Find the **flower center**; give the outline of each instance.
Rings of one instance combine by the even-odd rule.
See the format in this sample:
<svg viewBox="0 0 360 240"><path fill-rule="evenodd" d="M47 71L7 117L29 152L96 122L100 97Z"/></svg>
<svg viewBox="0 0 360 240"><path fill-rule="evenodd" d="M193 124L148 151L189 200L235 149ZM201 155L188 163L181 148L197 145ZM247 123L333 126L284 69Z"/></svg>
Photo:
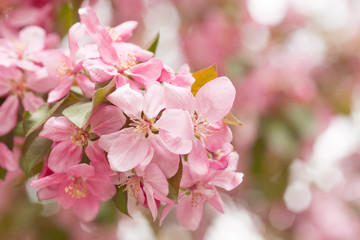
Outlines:
<svg viewBox="0 0 360 240"><path fill-rule="evenodd" d="M202 116L198 115L193 115L192 119L194 127L194 132L195 136L199 138L201 137L205 139L206 140L209 135L210 137L213 133L214 132L210 129L209 128L210 125Z"/></svg>
<svg viewBox="0 0 360 240"><path fill-rule="evenodd" d="M110 35L114 42L115 41L120 41L123 39L118 35L116 34L115 29L108 26L106 29L107 29Z"/></svg>
<svg viewBox="0 0 360 240"><path fill-rule="evenodd" d="M134 53L128 53L127 57L125 61L121 59L115 65L119 72L123 72L129 69L131 70L136 64L136 54ZM121 54L120 57L122 56Z"/></svg>
<svg viewBox="0 0 360 240"><path fill-rule="evenodd" d="M123 190L123 192L127 191L129 192L131 196L135 197L137 200L138 196L138 192L139 193L141 189L140 188L140 177L136 176L130 176L125 180L123 180L123 184L122 182L119 187L127 185L126 186Z"/></svg>
<svg viewBox="0 0 360 240"><path fill-rule="evenodd" d="M67 77L73 74L72 70L70 68L66 63L65 59L63 57L56 65L56 73L57 71L56 78L57 78L61 81L64 81L65 77Z"/></svg>
<svg viewBox="0 0 360 240"><path fill-rule="evenodd" d="M72 136L70 137L73 143L75 143L81 147L87 146L88 143L89 133L86 131L77 127L78 126L73 125L72 128Z"/></svg>
<svg viewBox="0 0 360 240"><path fill-rule="evenodd" d="M128 125L132 127L133 127L133 131L139 134L142 134L146 136L152 131L157 131L153 125L155 119L151 119L149 120L145 118L135 119L131 118L129 119L133 122Z"/></svg>
<svg viewBox="0 0 360 240"><path fill-rule="evenodd" d="M24 94L27 89L27 85L23 77L19 81L12 79L9 82L12 87L11 93L18 95L21 100L24 96Z"/></svg>
<svg viewBox="0 0 360 240"><path fill-rule="evenodd" d="M72 198L81 199L81 198L85 198L87 195L87 188L85 184L83 179L79 177L73 179L75 180L67 187L65 187L65 193L69 194Z"/></svg>

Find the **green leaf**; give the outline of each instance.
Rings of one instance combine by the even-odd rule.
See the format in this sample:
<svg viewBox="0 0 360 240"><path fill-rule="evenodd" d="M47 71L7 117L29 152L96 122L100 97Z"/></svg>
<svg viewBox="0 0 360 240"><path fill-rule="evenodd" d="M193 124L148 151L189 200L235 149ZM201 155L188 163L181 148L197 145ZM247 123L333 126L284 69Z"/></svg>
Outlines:
<svg viewBox="0 0 360 240"><path fill-rule="evenodd" d="M55 104L51 108L49 104L45 104L43 105L33 113L27 111L24 113L23 122L23 130L26 138L38 128L46 122L55 112L68 98L68 96L62 99Z"/></svg>
<svg viewBox="0 0 360 240"><path fill-rule="evenodd" d="M121 185L117 186L117 191L115 195L112 199L115 205L118 210L126 215L130 216L127 207L127 203L128 199L127 196L127 192L124 190L125 186L119 186Z"/></svg>
<svg viewBox="0 0 360 240"><path fill-rule="evenodd" d="M63 115L65 116L78 127L81 128L86 124L89 119L91 115L93 103L91 102L82 102L84 101L73 104L62 111Z"/></svg>
<svg viewBox="0 0 360 240"><path fill-rule="evenodd" d="M94 108L100 104L105 101L107 96L114 91L115 91L115 79L112 79L109 84L104 87L97 89L94 94L93 99L93 108Z"/></svg>
<svg viewBox="0 0 360 240"><path fill-rule="evenodd" d="M177 201L179 192L181 177L182 179L182 171L183 167L181 159L180 159L179 163L179 167L178 170L174 176L169 179L168 180L169 188L169 192L168 197L171 199L175 201Z"/></svg>
<svg viewBox="0 0 360 240"><path fill-rule="evenodd" d="M148 49L147 50L155 54L159 40L160 36L160 32L159 34L158 32L154 39L152 43Z"/></svg>
<svg viewBox="0 0 360 240"><path fill-rule="evenodd" d="M221 120L225 123L232 125L242 126L243 124L231 113L229 113Z"/></svg>
<svg viewBox="0 0 360 240"><path fill-rule="evenodd" d="M50 153L52 142L51 140L45 138L41 138L37 136L39 132L35 132L32 134L25 140L22 151L22 154L20 158L20 165L21 167L27 175L31 176L41 171L41 166L45 157Z"/></svg>
<svg viewBox="0 0 360 240"><path fill-rule="evenodd" d="M0 168L0 179L3 180L5 179L7 172L7 170L1 167Z"/></svg>
<svg viewBox="0 0 360 240"><path fill-rule="evenodd" d="M193 84L191 88L191 91L193 94L195 96L199 89L208 82L218 77L217 71L216 69L216 65L213 65L209 67L201 70L193 74L194 79L195 77L195 81Z"/></svg>

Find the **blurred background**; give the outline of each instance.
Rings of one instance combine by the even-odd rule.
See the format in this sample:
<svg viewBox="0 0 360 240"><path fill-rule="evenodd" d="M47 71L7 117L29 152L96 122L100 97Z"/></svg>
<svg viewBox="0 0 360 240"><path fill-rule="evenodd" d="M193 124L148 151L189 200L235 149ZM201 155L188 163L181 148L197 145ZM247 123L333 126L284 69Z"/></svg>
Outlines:
<svg viewBox="0 0 360 240"><path fill-rule="evenodd" d="M0 239L125 239L173 239L177 239L308 240L360 240L360 55L360 1L356 0L144 0L94 0L90 1L44 0L0 0L0 37L6 37L29 25L38 25L60 36L60 47L66 46L66 33L69 27L78 20L77 9L83 5L92 5L104 25L115 26L124 21L135 20L139 22L139 26L130 41L146 48L159 31L160 37L156 56L176 70L184 63L188 62L193 72L216 63L219 74L228 76L236 87L237 97L232 111L244 124L240 127L233 127L233 143L240 156L238 170L245 174L243 183L231 192L220 192L226 206L226 214L220 214L206 204L203 220L198 230L194 232L185 231L178 225L174 211L169 215L161 227L151 221L149 213L141 210L133 220L118 213L111 202L103 204L99 215L94 222L86 224L79 223L71 210L63 210L53 202L39 203L32 188L17 185L12 180L16 176L8 176L6 181L0 181Z"/></svg>

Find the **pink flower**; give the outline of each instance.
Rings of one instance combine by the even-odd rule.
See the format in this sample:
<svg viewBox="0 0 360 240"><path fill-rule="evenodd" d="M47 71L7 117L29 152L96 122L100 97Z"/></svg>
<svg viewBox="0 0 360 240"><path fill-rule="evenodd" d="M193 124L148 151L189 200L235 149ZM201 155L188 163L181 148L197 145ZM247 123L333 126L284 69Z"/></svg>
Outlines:
<svg viewBox="0 0 360 240"><path fill-rule="evenodd" d="M0 142L0 167L8 171L13 171L17 169L18 168L18 164L12 151L10 151L6 145L4 143Z"/></svg>
<svg viewBox="0 0 360 240"><path fill-rule="evenodd" d="M99 136L103 134L108 134L119 130L124 124L126 120L122 113L118 108L111 106L100 105L94 111L90 119L88 124L81 128L78 127L65 117L52 117L46 122L42 131L39 136L50 139L54 142L52 149L49 156L49 163L48 161L49 168L55 172L59 172L64 171L70 167L79 163L80 163L83 149L91 161L92 159L95 164L101 164L99 158L99 151L103 151L93 141ZM105 161L105 157L103 155L101 158Z"/></svg>
<svg viewBox="0 0 360 240"><path fill-rule="evenodd" d="M201 179L194 179L191 174L190 166L187 162L183 162L183 170L182 179L180 184L181 190L179 197L178 203L176 206L176 215L179 222L184 228L191 230L196 230L200 223L203 212L203 205L205 201L209 202L215 209L222 213L224 212L223 203L215 187L216 186L222 187L229 191L233 189L242 182L243 174L236 171L238 159L238 154L232 153L234 154L229 161L228 167L223 170L214 170L212 171ZM164 207L160 221L160 225L165 217L174 205L174 203L169 203Z"/></svg>
<svg viewBox="0 0 360 240"><path fill-rule="evenodd" d="M100 208L100 202L109 200L115 195L116 189L107 177L96 172L94 167L84 164L80 164L71 167L65 171L59 172L31 181L30 186L40 188L38 192L38 196L40 200L44 200L56 198L58 203L65 209L73 208L76 215L83 221L90 221L95 218Z"/></svg>
<svg viewBox="0 0 360 240"><path fill-rule="evenodd" d="M81 8L78 10L81 22L83 24L86 26L87 33L91 38L96 39L97 37L97 33L103 29L106 29L110 35L114 42L118 42L125 41L132 36L132 34L137 25L137 21L128 21L121 24L113 28L108 27L106 28L102 26L94 10L90 7L85 7L87 8Z"/></svg>
<svg viewBox="0 0 360 240"><path fill-rule="evenodd" d="M4 135L11 131L16 126L19 104L19 100L20 100L25 111L30 111L32 112L38 109L45 101L40 97L35 95L34 92L44 93L52 87L52 83L42 75L43 71L41 69L35 72L30 72L24 73L14 66L10 67L5 67L0 65L0 97L6 97L5 102L0 107L0 117L2 117L3 123L0 127L0 136Z"/></svg>
<svg viewBox="0 0 360 240"><path fill-rule="evenodd" d="M167 110L163 111L165 106L164 99L165 99L162 86L158 82L149 86L144 96L139 92L132 90L128 84L121 87L107 97L108 100L124 111L125 114L129 117L131 122L128 128L124 128L120 132L109 135L101 136L99 143L102 148L108 152L108 157L111 168L115 171L123 172L131 169L137 166L143 162L146 163L145 159L152 159L154 148L152 144L156 142L152 138L159 138L170 151L176 154L186 154L191 150L192 124L189 114L183 110L175 109ZM161 120L165 115L167 120ZM161 111L161 118L159 114Z"/></svg>
<svg viewBox="0 0 360 240"><path fill-rule="evenodd" d="M144 170L135 170L136 174L132 172L119 173L113 177L113 183L117 185L125 186L124 191L128 191L128 210L130 214L133 212L137 202L144 206L149 208L154 220L156 219L159 206L160 206L160 201L171 202L167 197L168 193L168 183L166 178L164 174L158 166L154 163L150 163Z"/></svg>
<svg viewBox="0 0 360 240"><path fill-rule="evenodd" d="M85 96L91 98L94 92L95 84L88 78L84 72L82 72L83 68L82 64L84 59L91 57L98 57L98 51L94 50L92 45L85 45L80 48L78 44L79 41L85 33L85 27L79 23L75 23L69 30L69 46L70 54L68 55L63 52L58 50L48 51L42 54L43 63L48 72L49 77L55 82L57 82L57 86L50 92L47 100L49 103L57 101L66 95L75 81Z"/></svg>

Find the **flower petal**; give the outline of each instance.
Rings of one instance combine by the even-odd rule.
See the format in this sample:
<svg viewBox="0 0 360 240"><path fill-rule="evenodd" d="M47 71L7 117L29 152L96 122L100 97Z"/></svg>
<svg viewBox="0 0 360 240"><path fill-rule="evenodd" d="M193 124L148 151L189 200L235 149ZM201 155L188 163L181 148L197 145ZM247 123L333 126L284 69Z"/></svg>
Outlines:
<svg viewBox="0 0 360 240"><path fill-rule="evenodd" d="M105 134L109 134L117 131L121 129L125 123L126 119L122 111L118 107L102 104L95 108L93 113L89 121L90 121L91 128L93 132L100 136Z"/></svg>
<svg viewBox="0 0 360 240"><path fill-rule="evenodd" d="M141 114L143 107L143 100L144 98L142 94L131 89L128 83L115 91L109 95L108 95L106 99L124 111L124 113L130 117L135 118L141 118Z"/></svg>
<svg viewBox="0 0 360 240"><path fill-rule="evenodd" d="M24 107L24 110L27 111L33 112L37 110L39 107L45 103L43 99L41 97L35 96L33 92L25 92L24 94L24 98L22 99L22 103Z"/></svg>
<svg viewBox="0 0 360 240"><path fill-rule="evenodd" d="M152 83L148 88L144 96L143 110L145 115L149 119L155 118L159 113L161 110L165 108L165 96L163 87L158 83Z"/></svg>
<svg viewBox="0 0 360 240"><path fill-rule="evenodd" d="M233 85L230 80L226 77L219 77L205 84L204 86L200 88L195 97L196 101L196 109L197 113L207 120L208 122L213 123L219 121L229 113L232 107L235 97L235 89Z"/></svg>
<svg viewBox="0 0 360 240"><path fill-rule="evenodd" d="M186 196L181 199L180 199L176 209L176 215L178 220L181 225L182 226L186 229L193 231L197 229L200 223L202 217L203 211L203 202L200 202L196 207L192 204L191 197Z"/></svg>
<svg viewBox="0 0 360 240"><path fill-rule="evenodd" d="M19 105L18 97L14 95L9 95L0 107L0 117L1 121L0 130L0 136L2 136L8 133L15 127L17 120L18 109Z"/></svg>
<svg viewBox="0 0 360 240"><path fill-rule="evenodd" d="M52 150L49 156L49 158L48 165L51 170L55 172L59 172L64 171L73 166L81 162L82 148L78 145L69 141L63 141L65 142L60 142L55 145Z"/></svg>
<svg viewBox="0 0 360 240"><path fill-rule="evenodd" d="M54 141L54 142L63 141L70 141L71 137L72 134L74 130L72 122L65 117L51 117L51 118L47 120L40 134L38 135L41 137L50 139Z"/></svg>
<svg viewBox="0 0 360 240"><path fill-rule="evenodd" d="M108 157L111 169L115 171L123 172L130 170L146 159L150 146L144 137L133 133L127 134L121 134L111 145L109 150Z"/></svg>
<svg viewBox="0 0 360 240"><path fill-rule="evenodd" d="M75 201L73 208L74 212L77 216L77 217L83 221L87 222L92 220L95 219L95 218L98 213L100 209L100 201L97 197L90 194L86 197Z"/></svg>

